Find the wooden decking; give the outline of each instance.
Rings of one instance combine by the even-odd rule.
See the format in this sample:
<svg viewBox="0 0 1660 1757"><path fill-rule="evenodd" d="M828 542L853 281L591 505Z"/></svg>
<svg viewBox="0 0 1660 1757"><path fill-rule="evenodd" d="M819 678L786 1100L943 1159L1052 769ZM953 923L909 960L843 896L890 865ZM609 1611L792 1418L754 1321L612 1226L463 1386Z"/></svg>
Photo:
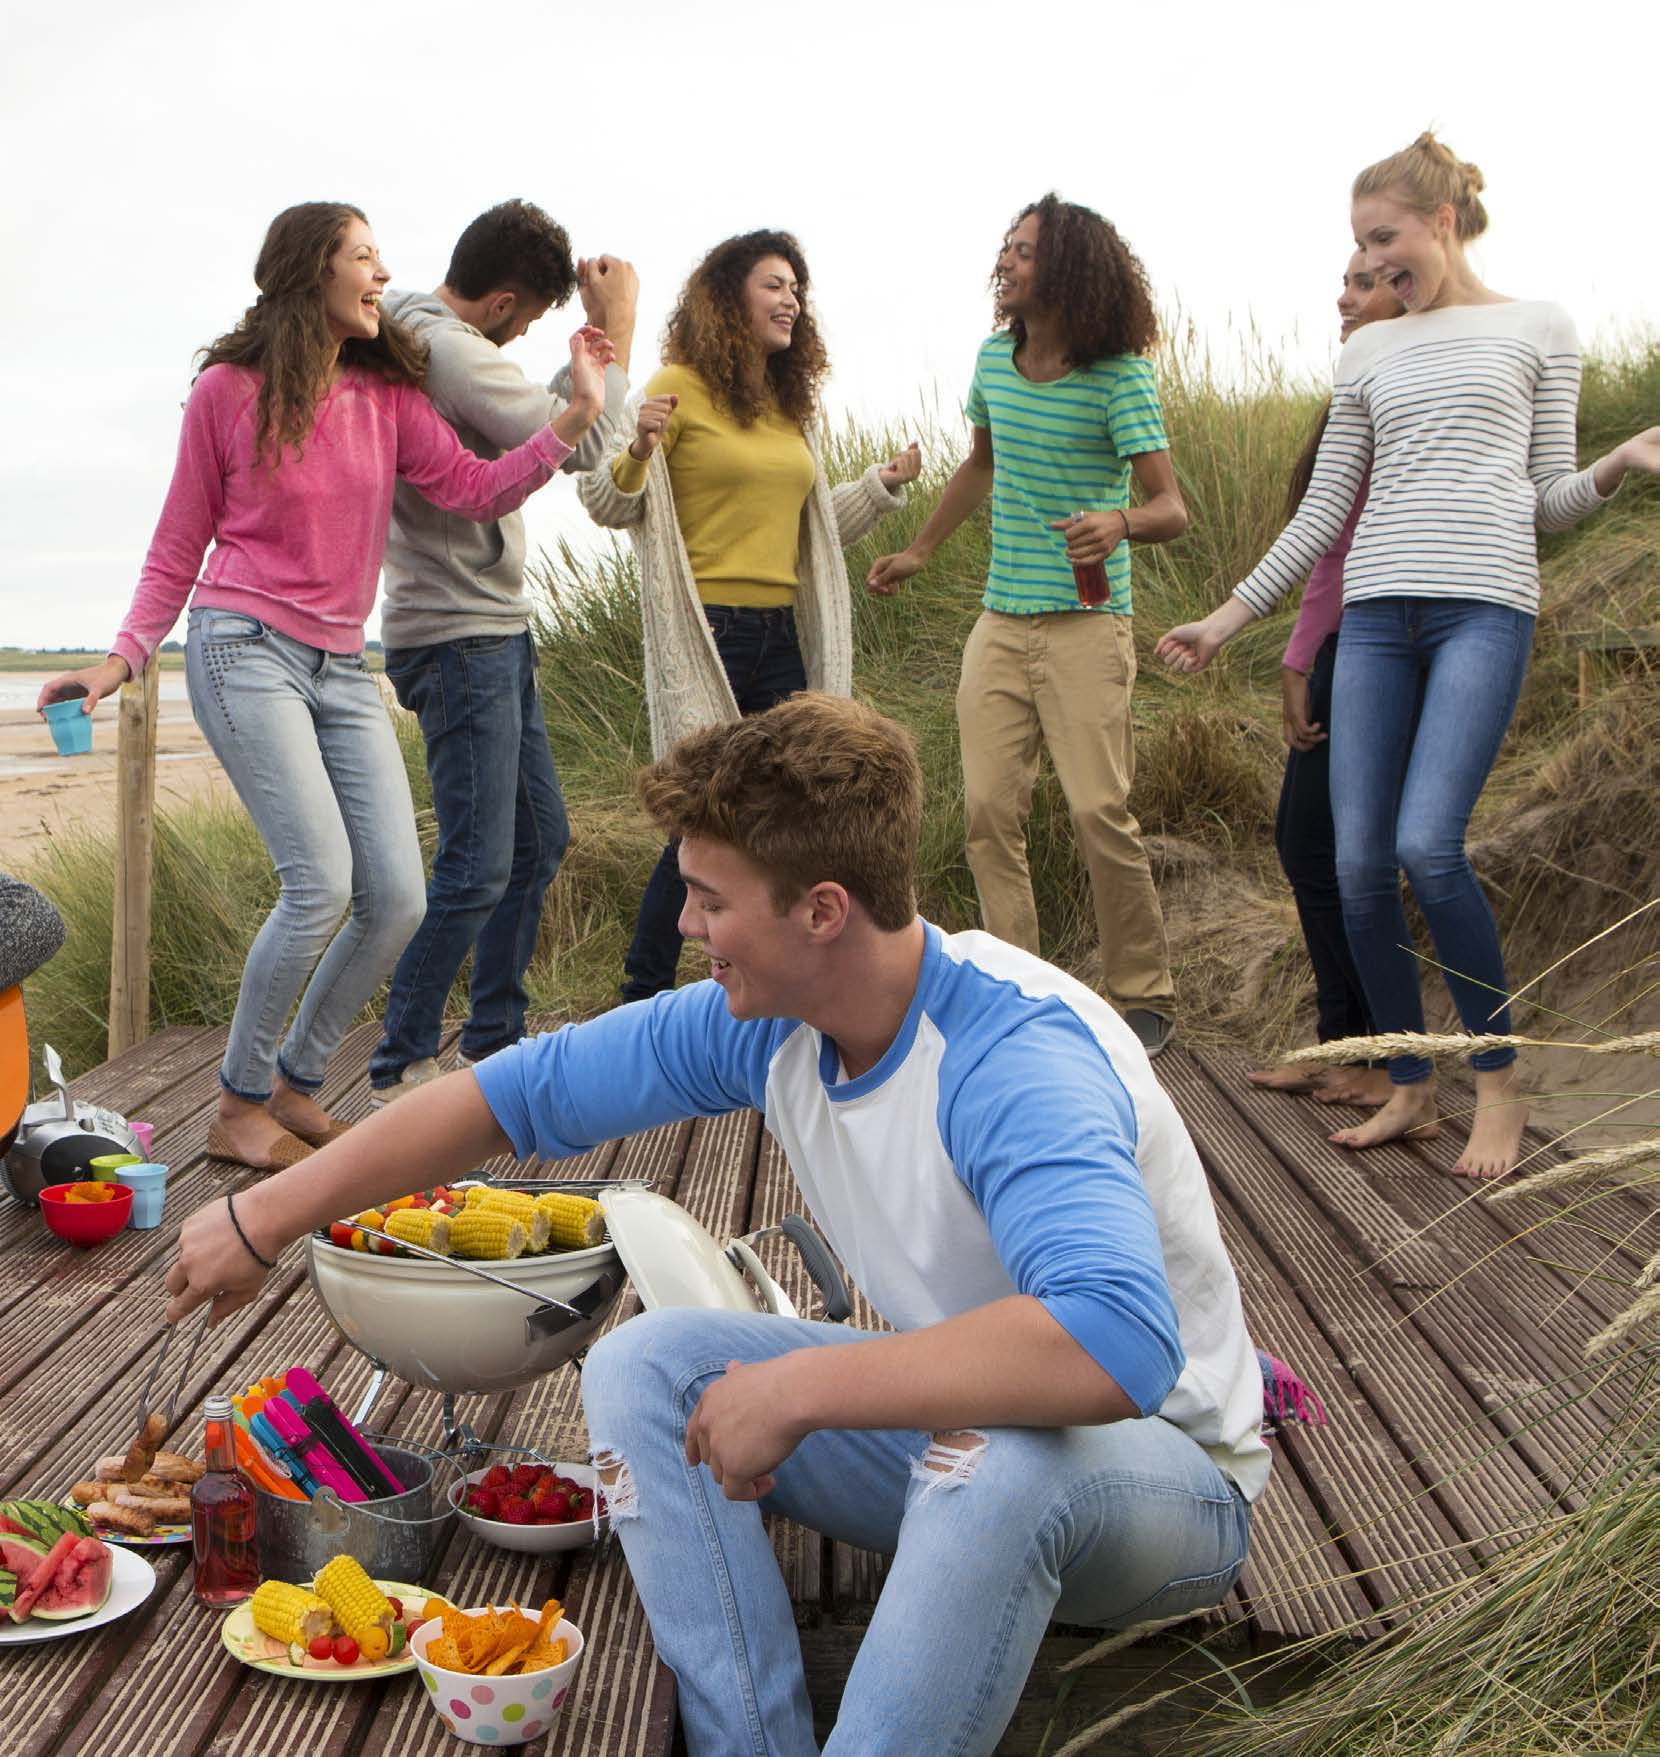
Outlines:
<svg viewBox="0 0 1660 1757"><path fill-rule="evenodd" d="M1327 1145L1331 1111L1246 1088L1233 1058L1171 1050L1157 1066L1202 1150L1257 1341L1295 1364L1325 1400L1331 1425L1285 1431L1241 1588L1208 1623L1232 1664L1310 1642L1343 1650L1384 1633L1407 1601L1474 1580L1504 1536L1576 1496L1576 1478L1610 1420L1578 1351L1620 1306L1620 1290L1660 1242L1654 1206L1618 1194L1557 1220L1543 1204L1494 1212L1448 1175L1446 1143L1349 1155ZM156 1156L175 1168L163 1227L78 1253L50 1236L33 1211L0 1198L7 1323L0 1338L0 1492L57 1495L127 1436L138 1377L161 1331L161 1276L183 1217L228 1184L203 1158L223 1032L175 1027L82 1078L74 1091L156 1123ZM148 1550L161 1581L144 1608L101 1631L0 1654L0 1757L233 1757L246 1753L414 1757L457 1749L410 1681L330 1687L282 1681L244 1669L219 1646L215 1617L192 1602L187 1550ZM536 1562L461 1537L451 1540L427 1583L466 1603L561 1594L588 1633L590 1654L556 1733L525 1748L534 1757L663 1757L674 1738L674 1680L658 1663L617 1545ZM723 1238L765 1226L799 1202L786 1163L754 1114L662 1128L546 1169L550 1176L648 1176ZM337 1337L309 1292L295 1251L254 1306L208 1336L178 1416L180 1440L197 1445L202 1396L300 1360L312 1365L345 1403L368 1381L369 1365ZM780 1522L775 1539L795 1605L812 1687L825 1724L882 1578L881 1562ZM564 1369L515 1394L469 1401L465 1413L483 1437L532 1440L566 1457L585 1453L575 1371ZM1064 1735L1113 1705L1113 1691L1152 1693L1186 1676L1221 1677L1177 1644L1152 1642L1091 1675L1056 1721ZM1055 1696L1054 1665L1086 1645L1076 1631L1049 1640L1003 1750L1032 1753ZM439 1399L399 1386L383 1394L376 1425L429 1443L439 1440ZM368 1029L343 1049L323 1098L340 1115L366 1112ZM811 1292L790 1251L762 1251L804 1310ZM1114 1749L1140 1750L1156 1719L1127 1728Z"/></svg>

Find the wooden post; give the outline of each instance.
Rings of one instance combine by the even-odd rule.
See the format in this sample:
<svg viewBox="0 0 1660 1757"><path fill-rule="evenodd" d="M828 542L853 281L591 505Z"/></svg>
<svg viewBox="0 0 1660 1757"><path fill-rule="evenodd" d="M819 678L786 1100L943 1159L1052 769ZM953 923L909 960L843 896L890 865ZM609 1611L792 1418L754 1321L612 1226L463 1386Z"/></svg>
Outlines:
<svg viewBox="0 0 1660 1757"><path fill-rule="evenodd" d="M118 697L117 837L108 1026L108 1056L112 1059L149 1035L150 921L154 833L155 763L160 655L154 655L140 679L123 684Z"/></svg>

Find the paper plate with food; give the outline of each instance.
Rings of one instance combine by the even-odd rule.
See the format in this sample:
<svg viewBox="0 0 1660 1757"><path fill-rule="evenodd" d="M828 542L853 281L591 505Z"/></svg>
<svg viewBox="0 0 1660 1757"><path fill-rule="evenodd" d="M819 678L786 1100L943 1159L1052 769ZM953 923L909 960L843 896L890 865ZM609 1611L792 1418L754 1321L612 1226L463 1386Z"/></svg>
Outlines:
<svg viewBox="0 0 1660 1757"><path fill-rule="evenodd" d="M78 1509L89 1519L97 1536L108 1543L139 1547L186 1543L191 1540L190 1486L205 1473L205 1464L171 1452L159 1449L147 1457L110 1456L97 1460L91 1476L75 1483L61 1505Z"/></svg>
<svg viewBox="0 0 1660 1757"><path fill-rule="evenodd" d="M86 1518L49 1500L16 1499L0 1502L0 1647L53 1640L103 1626L142 1604L155 1587L154 1569L140 1558L109 1547L94 1535Z"/></svg>
<svg viewBox="0 0 1660 1757"><path fill-rule="evenodd" d="M407 1639L424 1621L454 1607L424 1587L394 1581L372 1580L354 1558L342 1555L325 1565L308 1588L279 1581L264 1581L250 1600L229 1613L221 1625L222 1644L240 1661L264 1672L322 1682L353 1682L397 1674L414 1668Z"/></svg>

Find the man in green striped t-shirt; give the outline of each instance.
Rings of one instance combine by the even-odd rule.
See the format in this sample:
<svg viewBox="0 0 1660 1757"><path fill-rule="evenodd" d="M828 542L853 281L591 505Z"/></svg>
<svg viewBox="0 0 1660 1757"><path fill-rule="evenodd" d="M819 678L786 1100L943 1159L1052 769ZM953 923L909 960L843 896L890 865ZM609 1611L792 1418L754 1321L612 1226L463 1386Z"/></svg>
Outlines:
<svg viewBox="0 0 1660 1757"><path fill-rule="evenodd" d="M1041 948L1026 856L1025 833L1040 743L1047 743L1089 874L1101 948L1102 985L1152 1055L1170 1039L1174 1001L1163 922L1138 824L1126 804L1134 769L1130 698L1136 666L1131 623L1130 542L1166 542L1186 529L1187 517L1171 465L1148 351L1157 335L1151 297L1141 265L1106 220L1050 194L1021 213L997 261L998 330L981 346L966 410L972 429L971 450L908 550L876 560L867 582L872 592L889 595L991 494L991 558L981 615L967 643L957 701L968 819L967 851L987 931L1036 954ZM1105 586L1084 602L1090 572L1105 565ZM1129 504L1133 475L1141 504Z"/></svg>

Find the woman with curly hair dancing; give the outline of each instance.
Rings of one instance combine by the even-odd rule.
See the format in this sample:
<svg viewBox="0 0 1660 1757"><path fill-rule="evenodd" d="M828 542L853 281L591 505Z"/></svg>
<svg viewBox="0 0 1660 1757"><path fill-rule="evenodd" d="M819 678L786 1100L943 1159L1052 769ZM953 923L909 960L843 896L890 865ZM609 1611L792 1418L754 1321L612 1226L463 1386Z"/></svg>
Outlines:
<svg viewBox="0 0 1660 1757"><path fill-rule="evenodd" d="M1099 933L1103 987L1151 1055L1172 1035L1174 998L1162 917L1137 822L1126 805L1134 767L1130 700L1136 665L1132 635L1129 544L1168 541L1184 532L1188 517L1172 469L1149 352L1157 335L1151 296L1141 264L1108 220L1051 193L1022 211L1004 241L993 280L999 328L981 347L966 408L972 429L970 452L908 550L877 559L866 582L873 593L891 595L990 494L992 501L992 553L981 613L965 649L957 702L966 795L967 849L986 930L1036 955L1039 933L1024 836L1041 741L1047 743L1088 871ZM1132 476L1142 503L1129 502Z"/></svg>
<svg viewBox="0 0 1660 1757"><path fill-rule="evenodd" d="M761 230L729 238L710 251L687 281L667 324L662 367L646 386L633 435L610 464L581 478L579 494L596 523L629 531L640 567L646 691L654 753L662 755L691 731L766 709L805 687L845 696L851 693L851 609L842 550L903 501L902 488L920 472L917 446L831 490L820 461L815 429L829 359L807 298L809 274L799 243L787 232ZM648 881L625 963L622 998L639 1001L674 986L681 945L678 923L686 898L672 841Z"/></svg>
<svg viewBox="0 0 1660 1757"><path fill-rule="evenodd" d="M249 950L220 1075L221 1093L207 1148L214 1157L268 1171L293 1162L343 1129L316 1102L328 1061L353 1020L389 973L425 912L425 883L406 774L385 706L364 658L364 621L375 599L395 480L401 476L438 505L481 522L499 519L552 477L604 406L603 372L613 350L601 331L584 327L571 338L572 401L551 424L491 462L467 451L424 394L425 349L379 309L388 276L363 213L348 204L312 202L285 209L269 226L254 272L259 295L234 329L206 349L186 407L174 475L131 607L105 661L47 682L38 704L82 695L85 711L147 665L189 600L186 670L193 713L261 835L281 882L280 896Z"/></svg>

